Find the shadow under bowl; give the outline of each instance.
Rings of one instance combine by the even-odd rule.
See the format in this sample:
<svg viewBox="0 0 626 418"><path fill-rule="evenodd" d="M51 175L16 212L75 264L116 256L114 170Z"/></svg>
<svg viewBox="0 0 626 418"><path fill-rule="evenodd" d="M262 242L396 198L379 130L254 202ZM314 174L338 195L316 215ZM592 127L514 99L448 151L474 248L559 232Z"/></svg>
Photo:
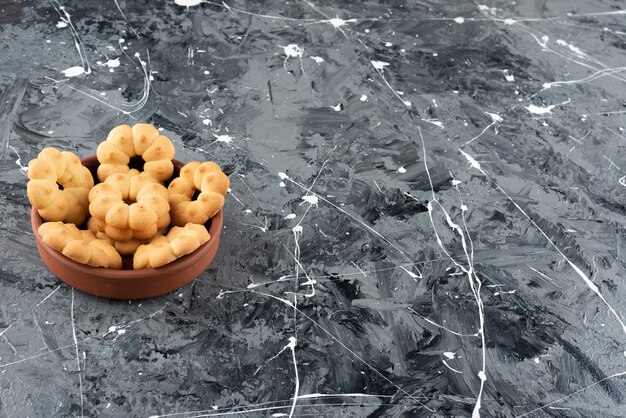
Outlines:
<svg viewBox="0 0 626 418"><path fill-rule="evenodd" d="M44 263L53 274L69 285L84 292L97 296L115 299L140 299L154 297L169 293L189 283L199 276L210 264L217 253L220 235L223 224L223 214L221 210L205 224L211 239L192 253L182 257L162 267L137 270L132 270L132 257L124 257L124 269L120 270L93 267L73 261L44 243L37 231L43 220L35 208L31 209L31 222L39 253ZM96 171L99 164L95 155L81 159L83 165L91 171L93 176L97 180ZM185 164L173 159L174 167L174 178Z"/></svg>

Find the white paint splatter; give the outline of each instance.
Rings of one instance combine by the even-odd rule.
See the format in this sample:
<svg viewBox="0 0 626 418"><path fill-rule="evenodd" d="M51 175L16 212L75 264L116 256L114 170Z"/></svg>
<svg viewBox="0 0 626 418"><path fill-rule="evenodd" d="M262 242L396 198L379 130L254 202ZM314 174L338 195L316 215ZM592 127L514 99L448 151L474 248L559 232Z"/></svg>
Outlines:
<svg viewBox="0 0 626 418"><path fill-rule="evenodd" d="M481 167L479 163L470 155L461 150L459 150L468 161L472 167L483 172Z"/></svg>
<svg viewBox="0 0 626 418"><path fill-rule="evenodd" d="M307 195L302 197L302 200L307 202L311 204L312 205L317 205L319 200L317 196L313 195Z"/></svg>
<svg viewBox="0 0 626 418"><path fill-rule="evenodd" d="M232 137L229 135L218 135L214 134L214 135L216 138L216 142L222 142L228 144L230 144L232 141Z"/></svg>
<svg viewBox="0 0 626 418"><path fill-rule="evenodd" d="M117 59L110 59L106 62L103 64L111 68L115 68L120 66L120 63L119 58L115 58Z"/></svg>
<svg viewBox="0 0 626 418"><path fill-rule="evenodd" d="M539 106L532 104L528 106L526 106L526 108L530 113L542 115L545 114L550 114L552 110L558 106L569 103L571 101L569 98L568 100L559 104L555 105L550 105L545 107Z"/></svg>
<svg viewBox="0 0 626 418"><path fill-rule="evenodd" d="M533 104L526 106L526 108L530 113L543 115L541 114L548 114L552 112L550 111L556 107L556 105L552 105L545 107L537 106Z"/></svg>
<svg viewBox="0 0 626 418"><path fill-rule="evenodd" d="M491 117L493 122L502 122L503 120L503 119L500 115L495 113L485 112L485 113Z"/></svg>
<svg viewBox="0 0 626 418"><path fill-rule="evenodd" d="M302 58L302 56L304 49L296 44L289 44L288 46L284 47L282 47L287 58L291 57L295 57Z"/></svg>
<svg viewBox="0 0 626 418"><path fill-rule="evenodd" d="M356 19L350 19L346 21L338 17L336 17L329 20L328 21L333 27L338 28L342 26L345 26L347 23L356 22Z"/></svg>
<svg viewBox="0 0 626 418"><path fill-rule="evenodd" d="M333 110L338 112L342 110L342 106L343 107L341 103L340 103L335 106L331 106L329 107L333 109Z"/></svg>
<svg viewBox="0 0 626 418"><path fill-rule="evenodd" d="M68 77L75 77L85 73L84 67L80 66L75 66L66 69L62 71L65 76Z"/></svg>
<svg viewBox="0 0 626 418"><path fill-rule="evenodd" d="M177 4L177 5L189 8L190 7L197 6L203 2L203 0L175 0L175 4Z"/></svg>
<svg viewBox="0 0 626 418"><path fill-rule="evenodd" d="M444 125L443 122L440 121L435 119L421 119L424 121L432 124L439 127L439 128L444 129Z"/></svg>
<svg viewBox="0 0 626 418"><path fill-rule="evenodd" d="M389 63L380 61L371 61L371 63L374 67L374 68L378 70L382 70L385 68L383 67L389 66Z"/></svg>

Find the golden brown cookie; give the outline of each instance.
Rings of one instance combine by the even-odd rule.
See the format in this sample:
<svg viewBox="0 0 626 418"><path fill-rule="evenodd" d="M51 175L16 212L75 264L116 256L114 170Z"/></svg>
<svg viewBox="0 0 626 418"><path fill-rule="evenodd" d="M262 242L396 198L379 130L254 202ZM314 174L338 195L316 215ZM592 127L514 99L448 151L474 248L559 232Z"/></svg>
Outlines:
<svg viewBox="0 0 626 418"><path fill-rule="evenodd" d="M183 227L173 227L166 236L162 235L158 235L151 240L149 244L139 246L136 251L133 258L133 269L156 268L165 265L177 259L194 251L210 239L210 235L203 225L189 223Z"/></svg>
<svg viewBox="0 0 626 418"><path fill-rule="evenodd" d="M88 194L89 204L89 211L92 217L105 224L104 233L115 241L143 240L153 238L159 229L166 228L170 222L169 194L166 188L151 176L131 170L129 174L123 173L115 173L107 177L105 181L93 187Z"/></svg>
<svg viewBox="0 0 626 418"><path fill-rule="evenodd" d="M172 176L173 170L172 160L175 155L175 148L170 139L163 135L153 126L149 124L135 124L132 128L128 125L119 125L110 131L106 140L100 143L97 149L97 157L100 164L97 171L98 178L103 181L113 174L118 173L128 173L130 158L140 156L144 160L143 171L160 182L164 182Z"/></svg>
<svg viewBox="0 0 626 418"><path fill-rule="evenodd" d="M65 151L61 152L54 148L44 148L35 159L31 160L28 165L28 176L30 180L27 185L27 193L28 199L45 221L62 221L79 225L84 222L88 212L88 192L93 187L94 181L90 171L83 166L79 158L70 152Z"/></svg>
<svg viewBox="0 0 626 418"><path fill-rule="evenodd" d="M194 161L187 164L181 169L179 177L172 180L168 187L170 199L172 223L177 226L182 226L188 223L203 224L217 213L224 206L224 198L228 191L230 183L228 178L217 164L213 162L203 162ZM197 189L201 192L196 199L192 200Z"/></svg>
<svg viewBox="0 0 626 418"><path fill-rule="evenodd" d="M45 222L38 228L38 232L45 244L62 253L67 257L77 262L95 267L100 267L116 269L121 269L122 265L122 260L120 255L110 243L105 240L97 239L93 232L80 230L73 224L68 224L61 222Z"/></svg>

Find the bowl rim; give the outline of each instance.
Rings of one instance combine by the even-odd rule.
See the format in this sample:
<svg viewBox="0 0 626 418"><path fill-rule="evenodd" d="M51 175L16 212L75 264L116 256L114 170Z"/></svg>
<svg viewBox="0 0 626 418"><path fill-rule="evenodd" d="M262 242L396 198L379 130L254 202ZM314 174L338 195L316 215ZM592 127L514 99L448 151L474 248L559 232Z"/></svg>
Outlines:
<svg viewBox="0 0 626 418"><path fill-rule="evenodd" d="M59 259L61 263L64 263L77 273L88 275L96 275L101 276L105 275L109 279L115 279L122 280L143 278L165 273L168 270L184 270L197 263L197 257L219 242L219 237L223 224L223 212L221 208L211 219L211 224L208 230L210 239L192 252L173 261L163 266L156 268L118 270L109 268L95 267L76 262L43 242L38 232L38 228L44 221L35 207L31 207L31 226L36 242L43 246ZM95 155L86 157L81 159L81 164L90 163L97 159ZM174 166L185 166L183 162L173 159Z"/></svg>

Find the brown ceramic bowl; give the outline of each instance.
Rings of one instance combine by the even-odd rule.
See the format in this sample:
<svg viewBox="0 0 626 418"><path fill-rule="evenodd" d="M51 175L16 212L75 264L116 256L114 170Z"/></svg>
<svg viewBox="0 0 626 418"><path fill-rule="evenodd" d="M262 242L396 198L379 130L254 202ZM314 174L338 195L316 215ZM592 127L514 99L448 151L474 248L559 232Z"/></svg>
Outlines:
<svg viewBox="0 0 626 418"><path fill-rule="evenodd" d="M175 290L189 283L197 277L208 267L215 256L218 248L220 235L223 224L223 215L221 210L211 219L205 225L211 237L209 241L204 244L191 254L184 256L169 264L155 269L132 270L132 256L123 258L124 269L120 270L93 267L75 262L43 243L37 231L43 220L34 207L31 212L31 218L32 228L41 258L50 271L67 284L73 287L93 295L115 299L139 299L153 297L165 294ZM98 163L95 155L82 159L82 164L91 170L95 180ZM184 163L174 160L175 171L173 176L177 176Z"/></svg>

